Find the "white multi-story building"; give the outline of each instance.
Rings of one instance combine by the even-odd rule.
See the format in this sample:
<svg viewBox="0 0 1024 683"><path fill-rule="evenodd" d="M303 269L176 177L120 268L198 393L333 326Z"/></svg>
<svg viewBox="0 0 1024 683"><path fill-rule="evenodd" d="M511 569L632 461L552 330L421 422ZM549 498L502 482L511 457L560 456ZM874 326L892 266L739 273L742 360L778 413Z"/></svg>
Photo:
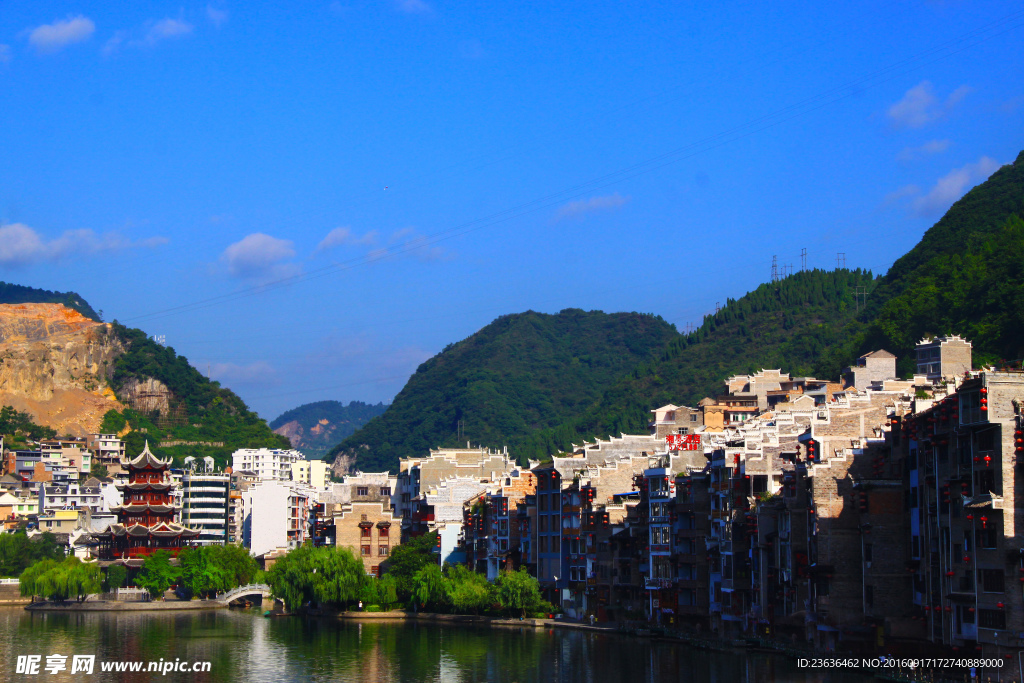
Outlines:
<svg viewBox="0 0 1024 683"><path fill-rule="evenodd" d="M182 477L182 500L181 521L183 525L200 532L195 542L201 545L225 545L228 541L231 475L226 473L186 471Z"/></svg>
<svg viewBox="0 0 1024 683"><path fill-rule="evenodd" d="M258 476L261 481L293 481L293 469L298 462L306 462L302 453L296 450L288 450L260 448L258 449L239 449L233 453L232 462L233 470L237 472L251 472Z"/></svg>
<svg viewBox="0 0 1024 683"><path fill-rule="evenodd" d="M79 509L88 509L94 512L103 511L103 498L99 487L85 486L75 483L56 485L44 482L39 485L38 512L42 514L56 510Z"/></svg>
<svg viewBox="0 0 1024 683"><path fill-rule="evenodd" d="M123 471L122 464L126 454L125 443L115 434L89 434L86 441L87 447L92 453L94 464L106 467L109 475L114 475Z"/></svg>
<svg viewBox="0 0 1024 683"><path fill-rule="evenodd" d="M252 555L258 557L278 548L294 548L302 545L307 537L311 502L311 493L306 487L282 481L262 481L242 493L243 509L242 539L245 546L249 548Z"/></svg>

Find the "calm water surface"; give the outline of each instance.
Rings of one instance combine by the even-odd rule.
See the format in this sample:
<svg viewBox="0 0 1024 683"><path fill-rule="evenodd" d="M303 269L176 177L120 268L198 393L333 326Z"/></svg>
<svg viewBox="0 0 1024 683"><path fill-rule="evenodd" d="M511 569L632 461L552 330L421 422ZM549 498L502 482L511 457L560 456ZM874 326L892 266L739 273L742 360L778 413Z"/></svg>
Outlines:
<svg viewBox="0 0 1024 683"><path fill-rule="evenodd" d="M546 630L422 625L410 623L357 623L295 618L263 618L258 610L169 613L114 614L110 613L50 614L29 613L19 608L0 608L0 681L139 681L162 680L217 681L246 683L316 681L407 683L433 682L596 683L783 681L846 683L868 680L864 677L798 670L791 660L776 656L710 653L671 643L654 642L624 636L557 629ZM153 661L162 660L211 661L211 673L170 673L165 676L148 673L101 674L99 662L120 660ZM68 671L56 674L16 675L16 656L27 654L52 655L68 655ZM96 672L92 676L69 673L72 654L96 654Z"/></svg>

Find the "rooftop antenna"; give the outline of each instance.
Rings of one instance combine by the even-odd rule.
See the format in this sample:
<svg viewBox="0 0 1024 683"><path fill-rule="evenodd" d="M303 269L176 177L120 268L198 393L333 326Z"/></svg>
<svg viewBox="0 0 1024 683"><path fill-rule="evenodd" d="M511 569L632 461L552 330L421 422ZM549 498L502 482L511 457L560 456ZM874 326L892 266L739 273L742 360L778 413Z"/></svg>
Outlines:
<svg viewBox="0 0 1024 683"><path fill-rule="evenodd" d="M772 261L771 280L773 282L777 282L779 278L778 271L777 256L773 255Z"/></svg>
<svg viewBox="0 0 1024 683"><path fill-rule="evenodd" d="M801 271L806 271L807 250L806 248L802 248L800 257L801 259Z"/></svg>

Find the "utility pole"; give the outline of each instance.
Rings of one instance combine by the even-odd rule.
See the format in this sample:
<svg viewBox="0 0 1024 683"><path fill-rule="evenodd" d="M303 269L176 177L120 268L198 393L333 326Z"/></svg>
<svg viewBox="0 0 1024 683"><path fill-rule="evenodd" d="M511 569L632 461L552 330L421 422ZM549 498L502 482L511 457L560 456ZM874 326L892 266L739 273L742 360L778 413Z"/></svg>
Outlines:
<svg viewBox="0 0 1024 683"><path fill-rule="evenodd" d="M856 286L854 294L855 294L856 310L858 314L862 305L866 308L866 300L867 292L865 286Z"/></svg>

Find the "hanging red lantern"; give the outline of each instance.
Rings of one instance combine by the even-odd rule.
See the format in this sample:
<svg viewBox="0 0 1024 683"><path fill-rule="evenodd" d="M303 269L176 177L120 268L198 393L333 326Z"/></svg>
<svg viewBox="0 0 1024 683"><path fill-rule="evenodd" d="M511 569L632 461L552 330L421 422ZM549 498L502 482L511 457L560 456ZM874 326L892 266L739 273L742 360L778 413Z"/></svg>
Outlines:
<svg viewBox="0 0 1024 683"><path fill-rule="evenodd" d="M969 514L965 516L968 521L973 521L973 514Z"/></svg>
<svg viewBox="0 0 1024 683"><path fill-rule="evenodd" d="M982 516L981 515L980 520L982 522L983 528L985 530L986 526L988 520L987 516Z"/></svg>
<svg viewBox="0 0 1024 683"><path fill-rule="evenodd" d="M985 463L986 467L990 466L991 460L991 456L987 455L985 455L983 459Z"/></svg>
<svg viewBox="0 0 1024 683"><path fill-rule="evenodd" d="M970 557L965 555L963 558L963 562L965 563L969 563L970 561Z"/></svg>
<svg viewBox="0 0 1024 683"><path fill-rule="evenodd" d="M1003 609L1005 606L1003 602L998 602L996 606L1000 609Z"/></svg>

